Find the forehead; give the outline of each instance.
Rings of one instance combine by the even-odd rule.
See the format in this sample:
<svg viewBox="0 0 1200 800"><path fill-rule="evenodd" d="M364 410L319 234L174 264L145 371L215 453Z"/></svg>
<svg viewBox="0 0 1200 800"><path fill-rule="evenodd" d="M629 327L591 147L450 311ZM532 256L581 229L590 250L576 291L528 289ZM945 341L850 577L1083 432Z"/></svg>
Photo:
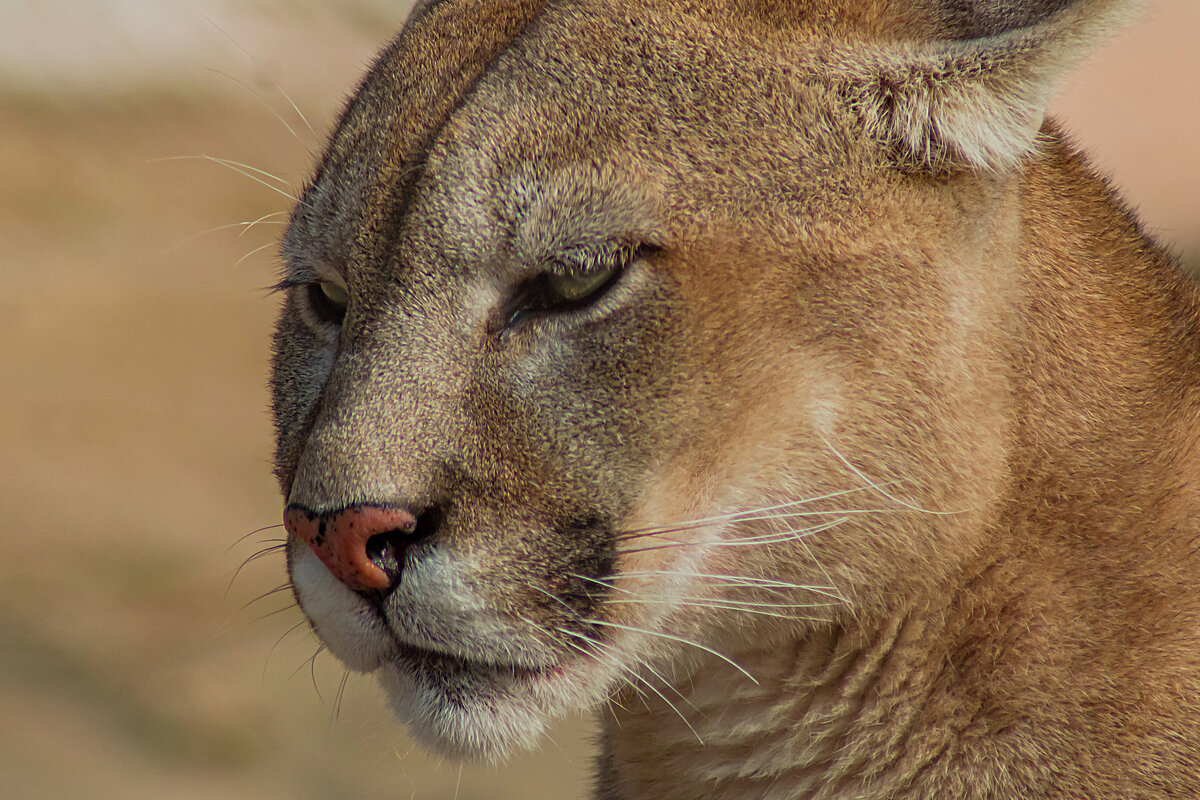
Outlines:
<svg viewBox="0 0 1200 800"><path fill-rule="evenodd" d="M381 237L400 235L400 221L421 226L425 241L439 237L441 246L473 247L480 258L502 246L523 248L520 221L544 217L555 206L573 213L585 236L619 234L622 226L660 231L704 218L742 216L758 208L778 213L782 205L812 206L821 178L844 166L844 126L837 124L833 88L789 68L789 43L685 13L667 14L655 4L575 3L538 9L534 3L497 4L491 16L467 12L465 4L445 0L426 8L382 55L346 111L315 179L295 213L285 248L320 246L332 251L377 250Z"/></svg>

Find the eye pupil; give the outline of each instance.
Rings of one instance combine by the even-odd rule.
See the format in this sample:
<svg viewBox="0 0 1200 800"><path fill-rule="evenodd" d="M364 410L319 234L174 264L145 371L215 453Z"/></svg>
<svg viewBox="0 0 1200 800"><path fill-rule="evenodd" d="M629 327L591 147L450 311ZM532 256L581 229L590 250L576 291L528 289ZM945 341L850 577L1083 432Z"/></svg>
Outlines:
<svg viewBox="0 0 1200 800"><path fill-rule="evenodd" d="M339 284L331 281L321 281L308 284L308 292L309 304L317 318L324 323L332 325L340 325L344 319L349 299L348 291Z"/></svg>

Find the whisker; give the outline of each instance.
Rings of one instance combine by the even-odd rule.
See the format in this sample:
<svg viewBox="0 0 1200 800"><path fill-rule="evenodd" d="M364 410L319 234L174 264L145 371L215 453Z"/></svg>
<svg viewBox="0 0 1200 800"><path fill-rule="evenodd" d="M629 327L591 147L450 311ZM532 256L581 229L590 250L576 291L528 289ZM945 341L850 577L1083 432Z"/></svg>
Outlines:
<svg viewBox="0 0 1200 800"><path fill-rule="evenodd" d="M654 636L692 646L724 661L739 671L754 683L759 684L756 679L742 667L728 657L713 649L691 640L663 632L650 630L608 621L589 619L584 620L587 624L611 627L639 634Z"/></svg>
<svg viewBox="0 0 1200 800"><path fill-rule="evenodd" d="M332 728L333 723L340 719L340 711L344 694L350 675L349 669L343 669L343 675L336 692L329 722L329 728Z"/></svg>
<svg viewBox="0 0 1200 800"><path fill-rule="evenodd" d="M263 94L244 81L227 72L215 68L209 67L207 71L228 79L244 89L254 97L259 100L262 104L308 152L310 155L314 155L308 145L287 121L272 105Z"/></svg>
<svg viewBox="0 0 1200 800"><path fill-rule="evenodd" d="M812 497L744 511L732 512L688 521L672 526L659 526L634 529L621 533L617 538L621 539L655 535L659 533L687 530L723 521L753 521L760 518L774 518L767 512L773 512L870 490L871 486L863 486ZM839 513L848 513L844 511L831 510L806 512L816 515ZM890 482L880 485L885 486L895 482Z"/></svg>
<svg viewBox="0 0 1200 800"><path fill-rule="evenodd" d="M602 663L612 663L601 660L598 654L572 641L564 640L562 643L590 659ZM649 698L644 691L624 674L621 679L627 685L645 699ZM595 641L576 632L559 628L560 632L583 639L591 644L595 644ZM611 664L624 672L632 674L629 668L619 663Z"/></svg>
<svg viewBox="0 0 1200 800"><path fill-rule="evenodd" d="M853 604L840 590L831 575L808 545L807 541L801 539L800 546L803 547L809 558L821 571L825 578L833 588L836 593L843 601L851 616L858 620L857 615Z"/></svg>
<svg viewBox="0 0 1200 800"><path fill-rule="evenodd" d="M233 266L237 267L251 257L261 251L276 246L276 242L272 241L256 248L247 253L236 261Z"/></svg>
<svg viewBox="0 0 1200 800"><path fill-rule="evenodd" d="M293 672L289 678L293 678L303 670L307 666L309 668L312 685L320 701L324 704L324 700L319 688L315 674L315 662L318 656L327 649L323 643L318 646L313 655L300 664Z"/></svg>
<svg viewBox="0 0 1200 800"><path fill-rule="evenodd" d="M287 612L298 607L298 604L293 601L287 605L272 611L268 612L257 617L252 620L253 623L257 623Z"/></svg>
<svg viewBox="0 0 1200 800"><path fill-rule="evenodd" d="M612 589L618 591L628 594L634 594L630 590L608 583L603 580L575 573L567 573L568 577L576 578L594 583L608 589ZM622 576L630 574L624 572L619 575Z"/></svg>
<svg viewBox="0 0 1200 800"><path fill-rule="evenodd" d="M219 25L206 15L200 14L204 18L252 61L257 65L273 86L286 100L314 137L316 133L309 121L289 95L273 77L265 65ZM291 127L285 122L285 126L291 131Z"/></svg>
<svg viewBox="0 0 1200 800"><path fill-rule="evenodd" d="M709 546L716 547L735 547L756 546L791 541L798 541L818 533L828 530L846 522L848 518L842 518L819 525L797 531L789 531L739 539L731 539L714 542L706 541L691 541L669 540L664 544L618 550L622 554L629 554L646 552L677 547Z"/></svg>
<svg viewBox="0 0 1200 800"><path fill-rule="evenodd" d="M798 530L793 528L783 531L770 532L757 535L724 540L711 543L719 545L752 544L792 539L799 534L817 533L846 521L849 518L841 518L826 523ZM692 526L692 528L666 529L656 534L644 534L644 536L661 536L668 533L673 533L701 526ZM761 519L774 519L769 516Z"/></svg>
<svg viewBox="0 0 1200 800"><path fill-rule="evenodd" d="M291 590L294 587L290 581L265 592L246 602L240 609L245 610L251 606L273 595ZM272 616L282 610L293 607L294 603L282 609L270 612L266 615L255 620L256 621Z"/></svg>
<svg viewBox="0 0 1200 800"><path fill-rule="evenodd" d="M664 576L671 577L689 577L716 581L735 586L742 586L772 590L796 590L811 591L841 599L840 597L829 594L833 587L818 585L792 583L769 578L712 573L691 572L666 570L638 570L634 571L623 571L612 578L634 578Z"/></svg>
<svg viewBox="0 0 1200 800"><path fill-rule="evenodd" d="M269 650L266 659L264 660L263 677L264 683L266 679L266 673L271 657L283 640L300 628L309 625L309 620L305 618L295 624L278 637Z"/></svg>
<svg viewBox="0 0 1200 800"><path fill-rule="evenodd" d="M251 563L258 560L286 549L286 543L281 544L275 544L260 550L247 558L239 565L230 579L224 593L223 597L227 598L235 582L245 567Z"/></svg>
<svg viewBox="0 0 1200 800"><path fill-rule="evenodd" d="M300 202L297 197L265 180L261 176L269 178L285 186L289 186L288 182L273 174L251 166L227 159L202 154L189 156L177 156L155 159L151 161L195 160L208 161L225 167L287 198L293 202Z"/></svg>
<svg viewBox="0 0 1200 800"><path fill-rule="evenodd" d="M635 604L649 602L661 602L668 603L676 601L697 604L706 603L753 608L796 609L832 607L841 604L837 602L781 603L773 602L730 599L720 597L698 596L685 596L671 599L661 598L648 598L616 599L608 601L608 604ZM831 600L841 599L830 597Z"/></svg>
<svg viewBox="0 0 1200 800"><path fill-rule="evenodd" d="M866 483L868 487L887 499L900 505L910 510L926 514L941 516L954 515L964 513L964 511L937 511L923 508L902 499L886 491L884 487L894 485L896 481L887 482L880 484L873 481L837 450L829 440L822 437L822 440L827 447L840 462Z"/></svg>
<svg viewBox="0 0 1200 800"><path fill-rule="evenodd" d="M635 665L644 669L661 682L663 686L671 690L682 700L698 712L700 711L691 703L690 699L685 696L663 675L644 659L634 658L634 665L626 665L617 652L617 648L611 644L603 642L579 632L564 628L557 628L559 631L583 640L594 646L602 649L609 654L613 665L623 669L630 669ZM634 670L635 676L653 690L653 686Z"/></svg>
<svg viewBox="0 0 1200 800"><path fill-rule="evenodd" d="M243 236L252 228L260 224L284 226L288 223L281 221L269 221L270 217L282 215L288 212L272 212L256 220L231 223L217 226L195 233L168 246L161 251L160 255L167 255L201 237L227 229L243 227L239 237Z"/></svg>
<svg viewBox="0 0 1200 800"><path fill-rule="evenodd" d="M252 221L236 223L229 227L243 226L243 230L239 234L239 238L244 236L253 228L260 224L286 226L287 221L278 221L272 220L273 217L282 216L288 216L289 212L285 211L275 211L264 215Z"/></svg>
<svg viewBox="0 0 1200 800"><path fill-rule="evenodd" d="M705 745L703 739L679 708L651 683L639 674L636 670L614 658L609 663L627 672L653 692L680 718L693 734L701 745ZM560 632L580 638L592 645L599 646L611 653L612 648L601 643L583 634L563 628L557 628ZM670 682L650 667L643 661L639 661L640 666L648 670L666 686L670 687ZM675 689L680 698L692 705L689 700ZM637 689L636 685L629 683L633 688ZM644 693L638 691L645 698Z"/></svg>
<svg viewBox="0 0 1200 800"><path fill-rule="evenodd" d="M240 537L225 549L227 553L247 539L254 535L270 530L284 527L282 523L279 523L258 528Z"/></svg>
<svg viewBox="0 0 1200 800"><path fill-rule="evenodd" d="M705 609L730 611L793 621L821 621L818 617L808 615L781 613L734 603L683 598L671 599L646 598L638 600L615 600L610 602L614 604L666 605L673 607L688 606ZM818 603L783 607L810 608L833 607L841 604L835 603Z"/></svg>
<svg viewBox="0 0 1200 800"><path fill-rule="evenodd" d="M579 619L580 614L559 597L551 592L539 586L526 582L525 586L545 595L564 607L572 617ZM536 627L539 627L530 620L526 620Z"/></svg>

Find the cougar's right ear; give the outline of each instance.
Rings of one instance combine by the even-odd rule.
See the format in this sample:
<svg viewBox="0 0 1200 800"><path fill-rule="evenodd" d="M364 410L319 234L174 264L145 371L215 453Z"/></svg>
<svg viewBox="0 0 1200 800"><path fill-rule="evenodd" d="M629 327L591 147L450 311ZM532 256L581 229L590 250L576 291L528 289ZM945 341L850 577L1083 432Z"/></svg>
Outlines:
<svg viewBox="0 0 1200 800"><path fill-rule="evenodd" d="M957 168L1002 171L1010 169L1035 148L1047 103L1061 76L1127 20L1135 3L1128 0L936 0L928 28L939 32L938 37L927 41L847 47L825 55L845 86L869 133L893 152L901 165L911 169L939 170Z"/></svg>
<svg viewBox="0 0 1200 800"><path fill-rule="evenodd" d="M407 18L405 24L411 24L421 17L441 0L417 0L410 10Z"/></svg>

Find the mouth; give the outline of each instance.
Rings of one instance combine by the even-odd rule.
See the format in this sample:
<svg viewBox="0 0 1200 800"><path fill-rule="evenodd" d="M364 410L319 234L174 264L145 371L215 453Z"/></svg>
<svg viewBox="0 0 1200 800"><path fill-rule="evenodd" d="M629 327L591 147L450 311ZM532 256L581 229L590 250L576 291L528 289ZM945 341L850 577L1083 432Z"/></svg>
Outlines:
<svg viewBox="0 0 1200 800"><path fill-rule="evenodd" d="M544 733L549 721L574 708L583 708L591 698L580 697L575 674L581 666L570 661L538 667L484 660L398 642L375 672L394 713L409 725L410 732L428 747L449 757L474 761L498 762L514 751L533 748Z"/></svg>
<svg viewBox="0 0 1200 800"><path fill-rule="evenodd" d="M474 658L397 641L390 660L392 665L417 672L426 679L438 683L460 683L464 678L485 679L490 678L498 682L509 683L528 683L562 674L565 668L559 666L531 666L510 662L502 663Z"/></svg>

